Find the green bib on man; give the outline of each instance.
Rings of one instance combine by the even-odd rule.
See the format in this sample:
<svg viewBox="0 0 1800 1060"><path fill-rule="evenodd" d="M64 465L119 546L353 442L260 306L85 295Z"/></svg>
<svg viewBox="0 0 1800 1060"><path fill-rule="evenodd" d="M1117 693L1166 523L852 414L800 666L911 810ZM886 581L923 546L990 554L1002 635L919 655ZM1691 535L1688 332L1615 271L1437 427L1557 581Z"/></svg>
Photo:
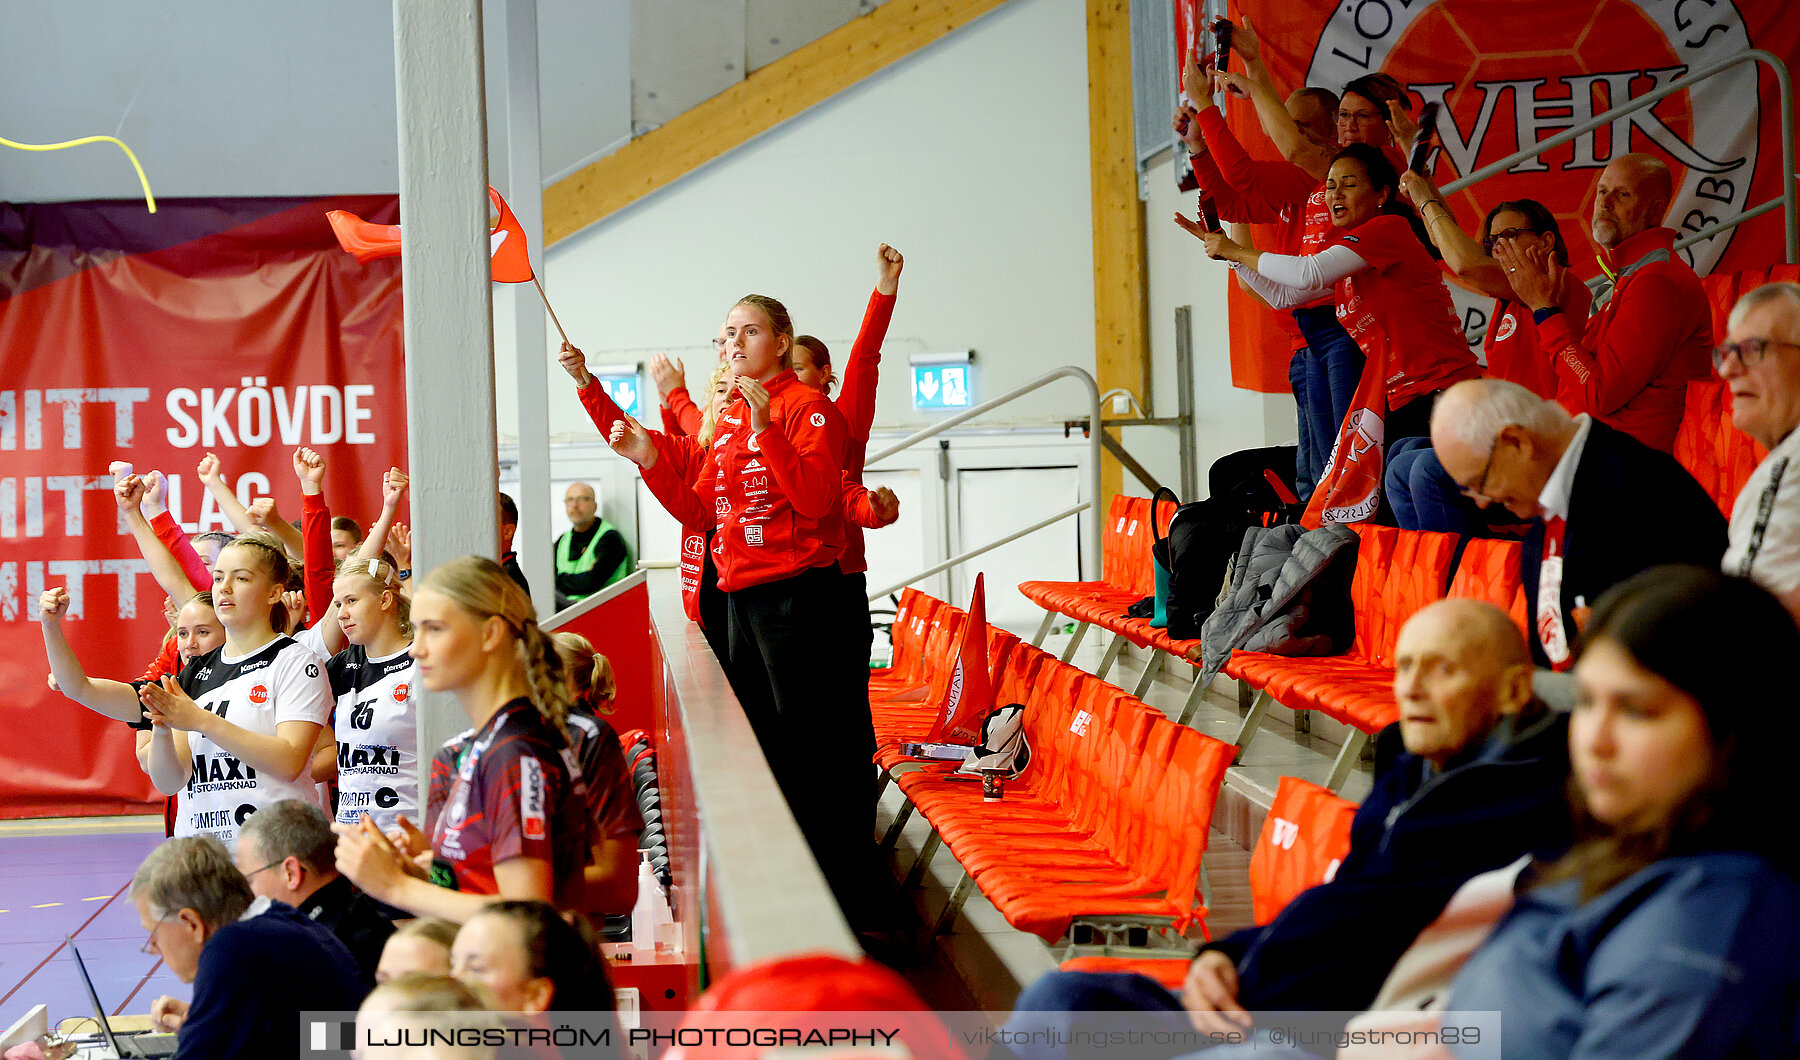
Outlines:
<svg viewBox="0 0 1800 1060"><path fill-rule="evenodd" d="M570 551L577 532L572 529L560 537L556 543L555 572L559 577L564 575L586 574L594 570L598 561L601 543L608 534L619 534L617 528L601 517L596 523L593 533L582 548L572 556ZM605 574L600 588L623 579L635 567L629 546L624 546L623 557ZM573 599L580 599L592 593L568 594Z"/></svg>

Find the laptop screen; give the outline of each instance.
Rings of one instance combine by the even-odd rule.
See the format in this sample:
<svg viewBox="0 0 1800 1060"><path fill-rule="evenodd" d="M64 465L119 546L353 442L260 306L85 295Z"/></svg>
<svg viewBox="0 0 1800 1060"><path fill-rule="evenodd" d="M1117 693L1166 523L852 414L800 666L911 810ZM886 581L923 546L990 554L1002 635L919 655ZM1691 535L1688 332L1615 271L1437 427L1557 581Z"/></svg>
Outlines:
<svg viewBox="0 0 1800 1060"><path fill-rule="evenodd" d="M102 1004L80 953L74 942L70 938L69 947L74 956L77 967L93 1007L101 1034L115 1056L124 1056L112 1031Z"/></svg>

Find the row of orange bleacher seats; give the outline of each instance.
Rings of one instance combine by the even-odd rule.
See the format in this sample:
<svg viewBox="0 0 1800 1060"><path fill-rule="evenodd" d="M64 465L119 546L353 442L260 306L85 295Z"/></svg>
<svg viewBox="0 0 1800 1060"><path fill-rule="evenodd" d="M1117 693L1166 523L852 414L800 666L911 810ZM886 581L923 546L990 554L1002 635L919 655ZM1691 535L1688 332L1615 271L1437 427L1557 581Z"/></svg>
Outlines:
<svg viewBox="0 0 1800 1060"><path fill-rule="evenodd" d="M880 766L906 798L883 843L891 847L915 810L929 822L932 832L915 860L906 883L917 884L940 844L948 846L964 871L937 925L944 931L974 884L1015 927L1056 943L1078 922L1107 926L1140 926L1169 945L1192 925L1205 934L1202 871L1214 807L1232 753L1229 745L1174 722L1136 697L1003 632L992 633L989 646L997 703L1022 703L1032 758L999 803L983 802L979 785L930 766L908 770L899 745L924 739L942 709L958 637L967 619L962 609L909 588L902 596L894 625L892 666L871 675ZM1306 780L1283 778L1253 854L1249 876L1257 922L1271 920L1296 893L1329 878L1348 848L1353 804ZM1071 957L1065 968L1138 970L1177 984L1187 959Z"/></svg>
<svg viewBox="0 0 1800 1060"><path fill-rule="evenodd" d="M1019 589L1048 612L1032 645L997 630L989 634L998 703L1025 703L1026 729L1036 755L1005 804L983 803L974 785L932 767L901 773L900 743L924 739L947 695L955 645L966 615L956 607L908 589L895 616L893 665L872 676L871 693L884 779L896 778L907 801L883 841L890 848L915 809L933 828L907 880L918 883L939 843L947 844L965 870L938 925L942 931L954 917L972 881L1016 927L1056 941L1079 920L1128 918L1175 933L1204 922L1202 858L1223 773L1275 703L1332 716L1351 728L1327 784L1341 784L1370 735L1396 720L1391 653L1400 627L1416 609L1444 594L1489 600L1525 622L1517 542L1473 540L1458 552L1456 536L1362 526L1351 591L1356 637L1344 656L1295 658L1235 651L1224 672L1258 693L1232 748L1184 726L1205 691L1196 683L1174 724L1140 700L1156 670L1149 665L1131 694L1103 681L1127 644L1159 650L1198 665L1199 641L1176 639L1123 612L1154 589L1152 517L1166 525L1174 506L1123 496L1114 499L1104 531L1101 579L1095 582L1025 582ZM1265 923L1297 892L1326 878L1346 849L1354 805L1298 778L1285 777L1253 853L1251 880L1257 920ZM1726 513L1763 453L1729 423L1725 387L1712 379L1691 384L1674 454ZM1800 266L1777 266L1703 280L1713 310L1715 334L1724 334L1725 316L1741 293L1765 282L1800 278ZM1140 970L1176 986L1186 962L1082 956L1066 966ZM1067 665L1090 625L1115 634L1094 676ZM1077 631L1060 661L1037 648L1061 614L1078 620Z"/></svg>

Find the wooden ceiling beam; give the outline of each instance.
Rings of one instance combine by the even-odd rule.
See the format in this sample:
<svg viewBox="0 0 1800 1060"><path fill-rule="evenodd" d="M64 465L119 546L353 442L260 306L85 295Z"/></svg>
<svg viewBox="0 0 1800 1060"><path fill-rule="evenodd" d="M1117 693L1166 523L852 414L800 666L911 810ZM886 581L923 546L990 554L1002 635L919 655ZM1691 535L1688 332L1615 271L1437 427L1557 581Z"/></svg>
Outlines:
<svg viewBox="0 0 1800 1060"><path fill-rule="evenodd" d="M545 189L543 199L545 245L551 245L666 186L721 155L1004 4L1008 0L889 0L875 9L746 77L743 81Z"/></svg>

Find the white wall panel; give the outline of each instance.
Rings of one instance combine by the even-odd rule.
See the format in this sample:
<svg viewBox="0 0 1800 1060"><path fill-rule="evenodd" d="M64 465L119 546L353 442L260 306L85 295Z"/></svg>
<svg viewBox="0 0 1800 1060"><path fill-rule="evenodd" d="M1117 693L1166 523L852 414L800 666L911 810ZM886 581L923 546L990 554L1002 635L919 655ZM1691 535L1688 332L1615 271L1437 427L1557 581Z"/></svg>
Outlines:
<svg viewBox="0 0 1800 1060"><path fill-rule="evenodd" d="M547 284L565 326L594 361L620 359L607 352L685 347L708 340L735 299L752 290L783 299L800 329L833 341L854 336L874 279L874 247L888 241L906 253L907 267L886 349L877 410L878 426L928 422L911 408L907 353L974 348L982 393L998 393L1063 363L1093 367L1093 304L1086 77L1044 77L1044 71L1086 69L1084 7L1073 0L1015 0L551 250ZM1022 403L1001 419L1041 423L1085 410L1076 388L1057 385ZM552 399L552 433L588 429L572 396ZM689 357L690 384L700 386L702 365Z"/></svg>
<svg viewBox="0 0 1800 1060"><path fill-rule="evenodd" d="M956 535L951 548L958 553L976 547L1078 502L1081 488L1080 469L1070 466L1042 468L966 468L956 471ZM1043 616L1043 610L1026 599L1016 588L1021 581L1041 579L1076 580L1081 529L1075 519L1067 519L989 552L954 570L951 602L967 608L977 572L984 574L988 622L1029 639Z"/></svg>

